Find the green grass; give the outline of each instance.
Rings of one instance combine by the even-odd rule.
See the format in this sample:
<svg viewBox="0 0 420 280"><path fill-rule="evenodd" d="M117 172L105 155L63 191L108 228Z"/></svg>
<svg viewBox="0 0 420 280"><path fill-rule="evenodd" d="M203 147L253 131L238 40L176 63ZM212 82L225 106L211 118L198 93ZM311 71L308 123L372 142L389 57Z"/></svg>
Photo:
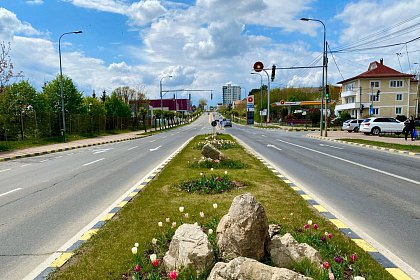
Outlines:
<svg viewBox="0 0 420 280"><path fill-rule="evenodd" d="M220 218L227 213L234 197L247 192L252 193L264 207L270 223L276 223L280 225L283 232L289 232L299 240L303 240L318 248L325 259L332 263L331 256L339 252L345 256L355 253L360 257L354 266L359 275L372 279L392 279L394 278L366 253L346 237L328 221L323 218L286 184L280 180L254 157L245 152L242 147L229 149L223 152L230 158L244 162L248 168L227 170L230 179L247 183L244 189L236 189L220 194L205 195L193 193L187 193L173 186L177 183L198 178L201 172L207 175L213 174L220 176L224 175L224 170L194 169L188 168L188 161L192 162L200 156L200 151L195 148L199 141L203 140L205 136L199 136L186 146L144 190L129 203L93 237L78 250L72 259L50 278L55 279L123 279L123 275L131 275L134 261L131 248L136 241L140 244L138 251L142 252L150 248L151 240L167 233L172 225L164 221L168 217L179 225L182 222L205 224ZM310 219L319 225L319 233L327 231L334 234L334 238L328 241L330 245L326 246L318 244L319 240L302 230L303 226ZM300 272L308 271L317 279L323 279L323 272L308 264L299 264L294 267ZM177 209L181 206L185 207L184 213L189 213L189 217L185 218ZM202 219L199 214L202 210L206 214ZM217 203L219 208L213 209L213 203ZM163 221L163 227L158 227L159 221ZM222 137L231 138L224 134ZM328 250L332 246L335 250ZM162 258L163 254L157 257Z"/></svg>
<svg viewBox="0 0 420 280"><path fill-rule="evenodd" d="M339 140L355 143L357 143L375 146L392 149L402 150L414 152L420 152L420 146L418 145L409 145L389 143L381 142L377 141L373 141L361 139L350 139L344 138ZM410 138L407 142L407 144L411 142Z"/></svg>

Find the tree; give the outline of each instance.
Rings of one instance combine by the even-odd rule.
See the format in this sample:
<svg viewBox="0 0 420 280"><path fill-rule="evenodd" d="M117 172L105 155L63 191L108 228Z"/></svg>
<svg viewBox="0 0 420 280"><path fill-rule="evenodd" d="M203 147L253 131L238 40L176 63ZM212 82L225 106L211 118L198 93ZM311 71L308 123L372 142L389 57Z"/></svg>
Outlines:
<svg viewBox="0 0 420 280"><path fill-rule="evenodd" d="M205 110L204 109L207 104L207 100L203 98L200 98L198 104L199 102L199 107L201 110Z"/></svg>
<svg viewBox="0 0 420 280"><path fill-rule="evenodd" d="M11 46L10 42L6 44L4 41L0 43L0 93L2 93L4 89L4 88L8 83L12 77L22 77L22 72L18 72L15 76L13 71L14 70L14 66L11 60L10 54L9 54L11 50Z"/></svg>
<svg viewBox="0 0 420 280"><path fill-rule="evenodd" d="M136 92L135 90L127 86L122 86L124 87L119 87L115 89L114 89L112 93L115 93L117 96L121 98L121 99L124 103L129 104L129 101L134 100L134 99Z"/></svg>

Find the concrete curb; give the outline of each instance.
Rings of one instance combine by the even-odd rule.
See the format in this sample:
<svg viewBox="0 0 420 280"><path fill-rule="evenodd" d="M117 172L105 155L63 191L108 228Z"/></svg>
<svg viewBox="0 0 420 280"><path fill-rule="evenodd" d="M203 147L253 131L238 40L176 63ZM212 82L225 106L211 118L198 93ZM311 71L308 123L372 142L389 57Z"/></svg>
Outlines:
<svg viewBox="0 0 420 280"><path fill-rule="evenodd" d="M306 201L308 205L312 206L317 212L336 226L343 234L349 238L364 251L366 252L397 280L413 280L396 265L366 241L362 238L343 222L334 215L298 186L290 179L283 175L282 173L250 147L239 139L233 136L248 152L254 156L280 179L290 187Z"/></svg>
<svg viewBox="0 0 420 280"><path fill-rule="evenodd" d="M363 147L371 149L383 151L396 154L403 154L408 156L419 157L420 157L420 153L416 153L408 151L402 150L393 149L380 147L372 145L357 143L350 142L336 139L332 139L327 137L316 136L312 135L308 135L305 137L316 139L333 142Z"/></svg>
<svg viewBox="0 0 420 280"><path fill-rule="evenodd" d="M166 159L147 175L143 179L138 182L123 196L124 198L118 200L111 205L112 209L103 214L99 220L89 229L83 232L75 242L69 246L68 246L66 250L61 252L59 256L33 278L35 280L43 280L48 279L49 275L58 268L62 267L75 253L78 248L96 234L103 225L114 217L121 209L144 189L163 169L174 157L180 153L183 149L194 137L193 137L188 140Z"/></svg>

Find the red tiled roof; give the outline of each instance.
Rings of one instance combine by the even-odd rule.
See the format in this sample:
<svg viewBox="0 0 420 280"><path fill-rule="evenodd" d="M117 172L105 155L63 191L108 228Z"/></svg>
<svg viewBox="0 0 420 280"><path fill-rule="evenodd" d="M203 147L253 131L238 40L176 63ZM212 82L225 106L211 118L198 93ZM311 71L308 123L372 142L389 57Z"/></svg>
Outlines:
<svg viewBox="0 0 420 280"><path fill-rule="evenodd" d="M369 67L368 71L362 73L354 77L338 82L338 84L342 84L347 82L353 80L361 78L371 78L392 77L412 77L415 75L402 73L398 71L386 66L381 63L374 61L369 66Z"/></svg>

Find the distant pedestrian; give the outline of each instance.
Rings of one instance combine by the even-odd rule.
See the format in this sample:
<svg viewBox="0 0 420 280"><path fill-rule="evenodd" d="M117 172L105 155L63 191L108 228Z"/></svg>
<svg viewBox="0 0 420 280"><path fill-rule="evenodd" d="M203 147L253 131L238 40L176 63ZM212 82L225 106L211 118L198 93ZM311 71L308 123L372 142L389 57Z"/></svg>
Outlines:
<svg viewBox="0 0 420 280"><path fill-rule="evenodd" d="M409 120L406 121L404 131L405 129L405 139L406 141L409 133L411 136L411 140L414 141L414 133L415 127L414 120L413 116L410 116Z"/></svg>

